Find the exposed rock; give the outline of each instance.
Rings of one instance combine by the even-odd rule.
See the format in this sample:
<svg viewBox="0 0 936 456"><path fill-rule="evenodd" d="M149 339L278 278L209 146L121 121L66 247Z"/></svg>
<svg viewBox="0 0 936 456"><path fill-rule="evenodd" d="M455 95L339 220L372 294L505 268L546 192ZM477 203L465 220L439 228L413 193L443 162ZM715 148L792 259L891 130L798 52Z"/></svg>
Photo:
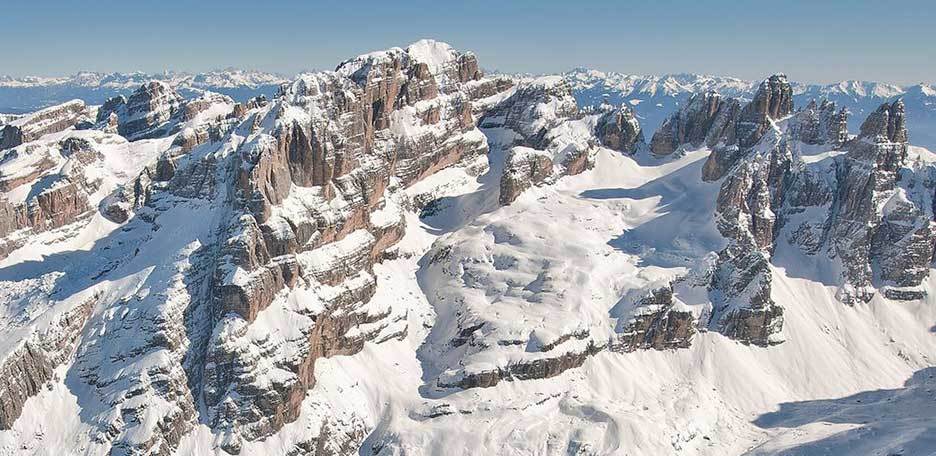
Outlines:
<svg viewBox="0 0 936 456"><path fill-rule="evenodd" d="M55 321L39 331L33 333L24 340L21 345L8 354L0 366L0 430L8 430L19 416L27 399L37 394L53 376L53 370L70 356L87 319L96 304L98 296L94 296L83 301L56 317Z"/></svg>
<svg viewBox="0 0 936 456"><path fill-rule="evenodd" d="M110 99L98 110L97 121L99 128L109 131L114 131L132 141L167 136L181 130L186 123L191 124L203 113L207 113L208 118L196 123L204 126L212 121L219 122L233 111L227 109L219 110L213 115L209 111L214 108L231 106L233 110L234 102L228 96L207 92L198 97L186 100L164 81L151 81L142 85L127 98L119 96ZM186 143L188 150L192 147L190 138Z"/></svg>
<svg viewBox="0 0 936 456"><path fill-rule="evenodd" d="M632 154L645 145L643 133L634 111L624 104L618 109L607 112L598 119L596 129L596 135L601 144L607 147L628 154Z"/></svg>
<svg viewBox="0 0 936 456"><path fill-rule="evenodd" d="M743 342L759 345L774 343L776 339L771 337L779 332L782 326L782 309L770 297L771 277L769 263L779 225L776 214L782 205L791 175L792 153L785 139L776 136L774 146L765 153L754 153L733 168L723 182L718 196L715 215L718 229L730 244L720 252L710 287L713 310L709 323L712 328Z"/></svg>
<svg viewBox="0 0 936 456"><path fill-rule="evenodd" d="M550 145L546 134L565 121L582 118L568 83L559 77L543 77L528 81L521 82L511 96L494 106L481 120L481 126L491 128L498 127L511 129L520 136L516 144L544 151Z"/></svg>
<svg viewBox="0 0 936 456"><path fill-rule="evenodd" d="M549 153L521 146L516 146L511 149L505 160L505 168L500 183L500 193L499 200L501 205L507 205L511 203L525 190L531 186L542 183L553 174L553 162Z"/></svg>
<svg viewBox="0 0 936 456"><path fill-rule="evenodd" d="M860 127L860 136L875 142L907 143L908 137L905 122L905 107L901 98L891 103L887 103L883 104L874 112L870 114Z"/></svg>
<svg viewBox="0 0 936 456"><path fill-rule="evenodd" d="M89 208L88 195L96 190L101 182L97 180L90 180L84 173L84 168L91 163L102 159L101 155L86 141L75 138L67 138L57 144L51 145L55 150L51 150L46 146L29 147L23 146L12 151L13 155L25 154L28 160L30 155L45 154L44 158L34 160L32 170L25 175L0 181L0 187L8 191L37 179L42 175L44 185L39 192L31 192L23 202L12 202L0 197L0 236L6 236L18 230L28 229L35 233L60 227L72 222L88 212ZM64 160L64 164L57 173L49 174L58 160Z"/></svg>
<svg viewBox="0 0 936 456"><path fill-rule="evenodd" d="M251 135L239 148L236 179L242 216L226 230L227 239L215 276L219 312L216 316L216 336L208 343L203 388L213 427L228 436L227 450L237 452L240 440L264 438L296 418L305 392L314 385L314 365L319 358L358 352L365 341L398 337L388 310L376 310L368 303L374 292L373 264L403 235L404 220L391 201L390 185L409 185L445 167L486 152L486 141L474 125L471 99L462 86L480 77L474 56L458 53L442 43L423 41L404 50L397 48L358 57L340 64L335 72L309 74L282 89L275 103L268 108L272 130ZM288 358L275 358L287 374L271 383L258 383L254 353L261 348L246 335L257 315L285 305L285 297L293 288L316 294L323 308L304 310L299 339L278 340Z"/></svg>
<svg viewBox="0 0 936 456"><path fill-rule="evenodd" d="M735 130L739 147L744 148L751 147L758 143L762 137L770 127L772 120L779 120L791 114L793 110L792 89L785 75L781 74L775 74L762 82L753 98L740 112Z"/></svg>
<svg viewBox="0 0 936 456"><path fill-rule="evenodd" d="M33 141L46 134L59 132L73 126L87 116L88 112L84 102L80 100L73 100L68 102L41 110L29 115L17 118L4 126L0 138L0 150L15 147L28 142Z"/></svg>
<svg viewBox="0 0 936 456"><path fill-rule="evenodd" d="M791 114L793 109L792 100L792 89L784 74L775 74L761 83L752 100L743 107L737 117L733 120L734 128L728 127L726 131L733 132L733 137L728 137L724 144L714 148L703 168L703 181L713 181L722 178L747 151L757 145L769 130L777 131L774 122Z"/></svg>
<svg viewBox="0 0 936 456"><path fill-rule="evenodd" d="M695 331L695 320L690 310L677 310L673 308L673 290L671 286L653 290L647 295L634 304L635 313L623 328L619 337L612 345L612 350L628 352L640 349L654 349L659 350L689 347Z"/></svg>
<svg viewBox="0 0 936 456"><path fill-rule="evenodd" d="M848 112L843 108L837 111L835 102L824 100L818 106L813 99L805 108L797 112L791 120L789 127L791 137L805 144L812 145L828 144L833 147L839 147L848 139L847 124Z"/></svg>
<svg viewBox="0 0 936 456"><path fill-rule="evenodd" d="M501 204L509 204L525 189L548 178L544 171L551 169L556 176L575 175L593 167L599 143L593 136L600 118L597 114L589 115L579 112L569 86L561 77L543 77L524 81L518 84L511 95L492 106L480 121L481 128L502 128L514 132L512 145L523 147L526 152L508 157L501 180ZM605 119L606 138L611 142L614 128L608 122L614 121L611 116ZM631 117L632 123L620 128L634 129L637 136L634 140L639 142L639 124ZM588 132L588 135L571 135L567 133L574 130ZM531 151L539 151L534 164ZM546 159L556 166L546 166Z"/></svg>
<svg viewBox="0 0 936 456"><path fill-rule="evenodd" d="M671 154L679 147L686 144L696 147L704 146L713 147L721 143L729 144L735 141L735 126L740 110L740 103L735 99L725 99L713 91L695 94L655 132L651 141L650 149L655 155L662 156Z"/></svg>
<svg viewBox="0 0 936 456"><path fill-rule="evenodd" d="M584 363L586 359L604 348L590 344L584 352L567 352L554 357L549 357L511 364L506 367L493 370L468 373L464 375L455 382L449 382L445 380L440 380L438 386L444 388L451 388L456 387L465 389L478 387L482 388L493 387L503 380L511 381L518 380L528 380L549 378L561 374L567 370L579 367Z"/></svg>

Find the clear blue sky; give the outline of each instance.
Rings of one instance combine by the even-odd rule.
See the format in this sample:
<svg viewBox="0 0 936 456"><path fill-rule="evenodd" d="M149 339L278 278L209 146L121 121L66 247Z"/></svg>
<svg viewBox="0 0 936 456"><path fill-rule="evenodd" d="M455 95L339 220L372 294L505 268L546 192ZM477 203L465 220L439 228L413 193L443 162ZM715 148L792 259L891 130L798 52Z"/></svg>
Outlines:
<svg viewBox="0 0 936 456"><path fill-rule="evenodd" d="M423 37L436 38L477 53L483 67L516 72L559 72L578 66L641 74L694 72L756 78L781 70L796 80L822 82L845 79L866 79L899 83L936 82L936 3L932 0L902 0L889 2L801 1L744 2L732 1L662 1L618 2L498 1L450 2L344 1L306 2L273 0L227 1L11 1L0 7L0 75L59 75L82 71L199 71L233 66L292 74L305 69L330 69L343 59L371 50L404 45Z"/></svg>

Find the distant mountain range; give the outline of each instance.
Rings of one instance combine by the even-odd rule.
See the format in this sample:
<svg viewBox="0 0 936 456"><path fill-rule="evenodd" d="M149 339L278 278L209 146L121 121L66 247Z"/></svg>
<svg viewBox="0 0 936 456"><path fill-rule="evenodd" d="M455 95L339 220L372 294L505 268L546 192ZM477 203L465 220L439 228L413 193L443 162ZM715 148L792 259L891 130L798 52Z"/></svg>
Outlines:
<svg viewBox="0 0 936 456"><path fill-rule="evenodd" d="M108 99L117 95L129 95L147 81L157 80L169 83L183 96L189 98L197 96L205 91L217 92L231 97L239 102L260 94L271 96L282 83L288 80L285 76L253 70L225 69L195 74L170 72L153 74L139 72L121 73L82 72L66 77L32 77L14 78L0 75L0 113L26 113L74 99L80 99L89 104L102 104Z"/></svg>
<svg viewBox="0 0 936 456"><path fill-rule="evenodd" d="M15 78L0 75L0 113L9 114L26 113L74 99L80 99L91 105L99 104L116 95L128 95L148 80L158 80L170 83L183 97L193 98L206 91L221 93L241 102L257 95L272 96L281 84L290 80L287 76L259 71L229 68L202 73L115 73L83 72L63 77L29 77ZM756 90L759 82L730 77L693 74L637 75L577 68L561 75L571 84L576 101L583 107L627 103L634 108L645 131L651 133L693 93L712 90L721 95L749 99ZM792 83L796 106L805 106L810 99L828 99L850 110L849 128L856 129L864 118L882 103L899 97L903 98L909 115L908 126L914 143L932 149L936 149L936 88L931 85L900 86L886 83L865 81L842 81L831 84Z"/></svg>

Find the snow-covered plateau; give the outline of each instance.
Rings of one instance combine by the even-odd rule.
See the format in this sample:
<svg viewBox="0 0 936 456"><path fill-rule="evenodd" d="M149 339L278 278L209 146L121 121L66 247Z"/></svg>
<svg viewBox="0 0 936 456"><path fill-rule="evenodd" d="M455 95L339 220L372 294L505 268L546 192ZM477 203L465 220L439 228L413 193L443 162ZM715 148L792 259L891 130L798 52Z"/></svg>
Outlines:
<svg viewBox="0 0 936 456"><path fill-rule="evenodd" d="M548 76L483 75L476 55L430 39L345 60L333 70L303 74L289 81L245 72L166 78L84 75L85 86L121 86L103 100L76 96L0 119L0 455L698 455L936 455L936 301L933 262L936 255L936 158L932 138L934 89L866 83L802 86L777 73L757 82L691 75L640 77L583 70ZM242 96L215 87L258 87L274 83L277 90ZM57 85L59 80L0 80L0 87Z"/></svg>

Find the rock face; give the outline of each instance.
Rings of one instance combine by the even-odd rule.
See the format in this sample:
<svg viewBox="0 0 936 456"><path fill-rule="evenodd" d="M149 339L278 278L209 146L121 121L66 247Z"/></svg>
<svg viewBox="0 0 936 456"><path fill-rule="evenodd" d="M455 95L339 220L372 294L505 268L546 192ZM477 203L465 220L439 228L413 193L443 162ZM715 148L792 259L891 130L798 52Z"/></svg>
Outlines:
<svg viewBox="0 0 936 456"><path fill-rule="evenodd" d="M120 96L109 99L98 110L96 121L98 126L106 131L116 132L131 141L168 136L181 130L183 122L194 120L201 113L214 106L234 105L233 100L223 95L208 92L194 99L186 100L167 83L160 81L151 81L142 85L128 97ZM227 110L220 110L212 117L221 117L227 114Z"/></svg>
<svg viewBox="0 0 936 456"><path fill-rule="evenodd" d="M848 112L843 108L837 111L836 103L824 100L817 105L814 99L804 108L796 113L789 126L791 137L807 145L827 145L838 147L845 143L848 138L847 125Z"/></svg>
<svg viewBox="0 0 936 456"><path fill-rule="evenodd" d="M623 104L620 108L605 113L597 120L596 135L602 146L628 154L636 153L640 148L645 147L644 136L634 111Z"/></svg>
<svg viewBox="0 0 936 456"><path fill-rule="evenodd" d="M0 137L0 150L15 147L27 142L35 140L46 134L59 132L73 126L86 117L88 113L84 102L80 100L73 100L68 102L41 110L27 116L19 117L4 125Z"/></svg>
<svg viewBox="0 0 936 456"><path fill-rule="evenodd" d="M862 123L859 136L881 143L907 143L908 137L905 122L905 108L903 100L899 99L890 104L883 104Z"/></svg>
<svg viewBox="0 0 936 456"><path fill-rule="evenodd" d="M253 440L267 436L298 417L304 393L314 385L314 365L319 358L358 352L366 340L384 340L402 335L390 308L369 303L376 286L371 266L402 236L404 224L393 191L416 182L442 168L486 153L486 141L474 124L470 95L462 87L480 77L474 55L457 52L438 42L418 42L405 50L396 48L343 62L335 71L304 76L283 90L271 106L254 115L268 117L274 128L253 132L239 148L236 180L240 214L229 228L214 277L216 303L214 337L207 343L202 388L212 427L226 435L225 450L239 452L241 439ZM282 312L290 293L301 293L321 308L299 310L303 320L295 326L296 335L273 340L254 336L251 325L261 313ZM268 367L254 363L259 351L272 344L277 348L264 356L276 361L274 381L269 381Z"/></svg>
<svg viewBox="0 0 936 456"><path fill-rule="evenodd" d="M712 120L724 104L713 94L693 97L692 101L666 122L654 138L655 153L668 153L684 145L712 147L712 151L703 167L703 181L722 181L715 212L716 227L727 242L713 266L709 287L712 306L708 327L746 343L765 345L781 341L782 308L771 299L771 257L780 242L812 256L825 251L841 271L839 297L845 303L869 300L877 290L894 299L918 299L923 295L919 285L927 275L934 248L930 199L933 185L928 168L906 168L907 146L904 107L900 100L882 105L863 122L859 137L849 140L846 129L848 113L831 102L811 103L794 114L789 84L783 75L774 75L763 82L754 96L726 126ZM803 145L834 150L843 148L847 153L825 160L804 162L798 153ZM817 220L817 212L826 214Z"/></svg>
<svg viewBox="0 0 936 456"><path fill-rule="evenodd" d="M778 120L791 114L793 110L792 87L784 74L774 74L761 83L752 100L741 110L735 130L739 147L746 148L755 145L763 136L770 127L770 120Z"/></svg>
<svg viewBox="0 0 936 456"><path fill-rule="evenodd" d="M581 118L577 105L572 95L570 86L559 77L543 77L520 82L509 97L492 108L481 120L481 126L488 128L506 128L518 134L515 144L543 150L549 146L548 133L566 121Z"/></svg>
<svg viewBox="0 0 936 456"><path fill-rule="evenodd" d="M868 301L878 289L891 299L919 299L923 294L920 284L927 276L934 249L931 196L934 186L930 169L924 165L907 163L908 149L903 102L897 101L883 105L869 116L862 125L859 136L845 143L846 153L833 162L825 173L835 178L823 180L817 170L808 170L795 180L797 195L805 195L790 212L797 213L803 208L820 207L827 211L824 225L803 220L795 230L791 242L798 244L807 252L825 251L840 264L842 272L839 298L846 303Z"/></svg>
<svg viewBox="0 0 936 456"><path fill-rule="evenodd" d="M17 200L10 200L6 195L0 196L0 236L4 245L0 252L0 256L4 256L26 236L66 225L87 214L90 208L88 196L97 190L101 183L100 178L93 173L85 173L86 168L98 166L103 158L90 141L70 136L62 141L45 143L33 143L8 150L6 157L10 167L16 170L8 175L0 174L0 189L7 192L18 188L30 187L28 192Z"/></svg>
<svg viewBox="0 0 936 456"><path fill-rule="evenodd" d="M675 114L666 120L660 128L654 134L651 141L650 149L656 156L665 156L671 154L679 147L687 144L693 147L707 146L713 147L720 143L733 144L735 137L735 128L740 110L740 103L734 99L726 99L713 91L693 94L685 105Z"/></svg>
<svg viewBox="0 0 936 456"><path fill-rule="evenodd" d="M612 350L628 352L640 349L654 349L659 350L681 348L686 348L690 346L692 337L695 333L696 321L691 311L674 309L673 292L672 285L653 290L635 303L635 311L633 317L628 321L620 335L618 340L611 345Z"/></svg>
<svg viewBox="0 0 936 456"><path fill-rule="evenodd" d="M71 355L82 329L97 301L98 296L91 296L56 317L55 321L42 330L33 333L17 347L11 348L0 367L1 376L0 381L0 430L8 430L21 413L25 402L29 397L33 396L52 378L54 369Z"/></svg>
<svg viewBox="0 0 936 456"><path fill-rule="evenodd" d="M548 180L548 174L559 176L579 174L593 166L599 143L594 136L600 115L579 112L568 83L559 77L542 77L519 82L510 95L489 108L480 121L481 128L508 131L509 145L525 147L522 153L508 154L501 180L501 204L505 205L515 200L524 189ZM608 141L612 140L614 118L610 116L604 119ZM625 127L622 123L618 128L633 129L635 145L639 138L639 124L631 117L634 122ZM626 142L632 139L621 136L621 146L626 146ZM553 169L551 173L544 172L548 168ZM550 161L552 166L547 166L546 160ZM626 135L627 131L616 133Z"/></svg>
<svg viewBox="0 0 936 456"><path fill-rule="evenodd" d="M906 168L908 149L903 103L899 99L874 111L862 125L860 135L846 144L848 152L836 166L837 188L833 188L833 202L829 211L828 248L830 254L839 259L843 268L840 297L844 302L868 301L877 289L883 289L886 295L900 299L918 299L922 291L916 288L928 274L933 251L932 205L928 203L934 185L928 168Z"/></svg>
<svg viewBox="0 0 936 456"><path fill-rule="evenodd" d="M522 146L515 146L509 151L505 160L505 168L501 179L499 200L501 205L507 205L511 203L525 190L531 186L541 184L553 175L553 164L551 154Z"/></svg>

